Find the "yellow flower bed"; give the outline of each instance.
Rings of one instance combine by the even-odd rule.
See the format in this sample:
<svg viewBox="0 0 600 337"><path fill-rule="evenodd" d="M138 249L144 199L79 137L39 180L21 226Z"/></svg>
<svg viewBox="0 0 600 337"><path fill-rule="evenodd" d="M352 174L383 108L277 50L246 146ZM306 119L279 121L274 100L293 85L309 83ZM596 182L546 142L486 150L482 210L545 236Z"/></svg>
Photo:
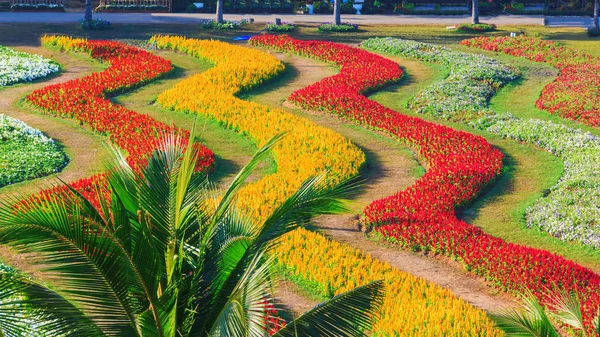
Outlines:
<svg viewBox="0 0 600 337"><path fill-rule="evenodd" d="M70 51L75 49L74 46L78 44L87 42L87 39L81 38L75 38L68 36L48 35L44 35L41 39L42 45L47 46L55 46L60 48L60 50Z"/></svg>
<svg viewBox="0 0 600 337"><path fill-rule="evenodd" d="M249 185L240 192L240 203L256 216L260 218L266 218L280 202L292 194L306 178L328 170L331 183L357 175L360 167L365 161L364 154L347 139L331 130L317 125L310 121L278 109L271 109L265 106L236 98L232 95L257 86L281 72L284 68L283 64L274 57L260 51L216 41L188 39L180 37L158 36L153 38L158 48L168 48L208 60L214 63L214 67L207 71L184 80L158 96L157 102L168 109L197 113L205 117L213 118L254 139L260 147L279 132L287 132L287 136L274 148L273 152L277 165L277 172Z"/></svg>
<svg viewBox="0 0 600 337"><path fill-rule="evenodd" d="M160 95L157 101L165 107L177 111L200 114L217 120L255 140L259 146L281 131L288 131L288 135L274 150L278 171L244 187L240 194L240 202L258 217L266 217L284 199L296 190L300 183L309 176L327 170L333 183L356 175L365 158L363 153L344 137L330 130L279 109L274 109L233 97L238 93L256 86L275 76L284 69L283 64L273 56L260 51L221 42L156 35L153 39L158 48L176 50L212 62L214 67L203 73L190 77ZM384 279L387 283L385 302L381 319L373 331L380 336L501 336L485 313L457 298L448 291L395 269L352 248L329 240L319 234L300 229L288 236L274 253L276 258L292 275L320 288L326 295L330 292L339 293L374 280Z"/></svg>
<svg viewBox="0 0 600 337"><path fill-rule="evenodd" d="M502 333L494 328L492 323L482 311L474 308L455 296L449 291L394 268L358 250L328 239L322 235L304 229L300 229L288 235L276 249L275 253L276 261L287 268L287 273L319 288L323 295L327 295L332 289L335 294L339 294L369 282L384 279L387 286L380 318L373 330L376 336L502 336Z"/></svg>

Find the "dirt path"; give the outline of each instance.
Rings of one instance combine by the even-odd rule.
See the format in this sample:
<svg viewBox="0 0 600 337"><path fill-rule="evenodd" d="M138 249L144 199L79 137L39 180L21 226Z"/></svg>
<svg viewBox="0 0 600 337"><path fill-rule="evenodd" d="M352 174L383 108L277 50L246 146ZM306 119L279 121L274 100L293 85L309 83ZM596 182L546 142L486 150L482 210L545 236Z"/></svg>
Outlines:
<svg viewBox="0 0 600 337"><path fill-rule="evenodd" d="M20 50L40 54L58 61L63 67L63 71L48 80L41 79L32 84L21 84L5 88L0 91L0 113L16 118L41 131L58 142L68 156L69 163L60 173L7 186L0 189L0 200L12 196L26 196L46 188L58 182L57 177L66 182L70 182L87 177L102 171L103 164L109 157L104 138L81 127L77 122L67 119L58 118L34 111L27 107L20 107L21 101L26 95L39 88L81 77L94 71L92 66L81 59L75 58L64 53L47 51L45 48L17 48Z"/></svg>
<svg viewBox="0 0 600 337"><path fill-rule="evenodd" d="M477 307L490 312L497 312L501 309L514 306L516 301L508 295L500 294L487 286L484 281L467 274L459 264L444 258L432 258L421 254L404 251L396 247L387 247L366 237L357 227L358 213L371 201L391 195L413 184L423 171L418 165L411 151L389 137L351 125L346 121L332 115L313 112L302 112L284 101L291 92L335 73L335 69L313 60L294 56L277 54L286 63L292 78L275 83L254 96L254 100L273 106L280 106L311 119L319 124L335 130L349 138L366 153L368 165L365 174L365 187L353 201L351 214L316 218L316 225L322 229L326 235L335 240L359 249L395 267L448 289L457 296ZM299 298L289 286L284 286L284 290L280 292L281 302L299 313L315 301ZM427 81L426 73L420 68L411 78L414 84ZM402 65L410 68L423 66L416 62Z"/></svg>

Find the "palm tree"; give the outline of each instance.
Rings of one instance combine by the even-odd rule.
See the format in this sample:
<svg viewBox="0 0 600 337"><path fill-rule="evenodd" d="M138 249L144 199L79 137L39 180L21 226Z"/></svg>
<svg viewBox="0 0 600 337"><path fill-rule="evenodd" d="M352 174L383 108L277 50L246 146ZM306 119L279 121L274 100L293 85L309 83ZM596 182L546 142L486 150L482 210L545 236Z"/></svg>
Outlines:
<svg viewBox="0 0 600 337"><path fill-rule="evenodd" d="M600 336L600 307L598 313L592 321L592 331L586 328L581 310L582 304L577 294L569 293L562 291L550 295L551 302L548 309L544 308L533 294L529 292L522 296L523 304L522 311L511 309L499 315L493 315L492 317L500 328L509 336L553 337L561 337L553 323L554 321L578 331L578 336L592 337L596 337Z"/></svg>
<svg viewBox="0 0 600 337"><path fill-rule="evenodd" d="M479 14L479 5L478 0L472 0L472 24L478 24L480 23Z"/></svg>
<svg viewBox="0 0 600 337"><path fill-rule="evenodd" d="M117 164L108 170L104 184L96 186L97 200L87 199L72 188L64 187L64 192L39 198L34 202L15 204L17 200L5 201L0 208L0 242L13 247L39 265L47 283L15 272L0 272L0 336L35 336L34 331L43 331L43 336L121 336L158 337L267 336L272 301L271 284L274 274L273 261L266 255L284 234L308 223L314 215L334 213L344 209L343 199L354 187L349 182L329 189L321 176L308 179L265 220L259 223L241 212L235 194L281 136L267 143L239 173L219 200L203 175L194 172L198 153L191 143L185 145L177 136L169 135L152 155L142 173L132 169L120 154ZM382 283L375 282L338 296L314 308L280 330L273 336L360 336L372 325L382 300Z"/></svg>
<svg viewBox="0 0 600 337"><path fill-rule="evenodd" d="M334 4L333 13L334 21L333 21L335 25L341 25L341 1L343 0L334 0Z"/></svg>

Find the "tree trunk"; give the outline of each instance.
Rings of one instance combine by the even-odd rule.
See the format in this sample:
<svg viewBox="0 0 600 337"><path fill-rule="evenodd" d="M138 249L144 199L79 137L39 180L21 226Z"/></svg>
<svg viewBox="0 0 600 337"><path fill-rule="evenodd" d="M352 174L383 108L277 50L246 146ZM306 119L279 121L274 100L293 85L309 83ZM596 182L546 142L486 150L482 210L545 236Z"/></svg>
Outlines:
<svg viewBox="0 0 600 337"><path fill-rule="evenodd" d="M219 0L217 1L216 14L216 22L219 23L223 23L223 0Z"/></svg>
<svg viewBox="0 0 600 337"><path fill-rule="evenodd" d="M343 0L334 0L334 9L333 11L334 19L333 21L335 25L340 25L341 23L341 1Z"/></svg>
<svg viewBox="0 0 600 337"><path fill-rule="evenodd" d="M86 4L85 11L84 20L88 21L92 20L92 0L86 0Z"/></svg>
<svg viewBox="0 0 600 337"><path fill-rule="evenodd" d="M594 11L593 23L593 27L597 30L600 28L599 25L600 4L600 0L595 0Z"/></svg>
<svg viewBox="0 0 600 337"><path fill-rule="evenodd" d="M472 24L478 24L480 23L479 18L479 7L478 0L472 0Z"/></svg>

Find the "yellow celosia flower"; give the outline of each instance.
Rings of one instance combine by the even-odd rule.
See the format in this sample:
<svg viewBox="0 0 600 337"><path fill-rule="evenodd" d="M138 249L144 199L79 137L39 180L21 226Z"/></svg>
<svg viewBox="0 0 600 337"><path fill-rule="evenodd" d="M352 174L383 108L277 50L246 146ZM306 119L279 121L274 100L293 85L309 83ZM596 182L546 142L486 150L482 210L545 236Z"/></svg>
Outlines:
<svg viewBox="0 0 600 337"><path fill-rule="evenodd" d="M259 85L284 70L283 64L273 56L261 51L210 40L200 40L174 36L156 36L151 39L160 49L170 49L208 60L215 65L212 69L184 80L160 95L157 101L163 106L172 110L199 114L219 121L228 127L248 136L261 146L277 133L284 131L289 133L273 150L278 171L244 187L239 194L239 204L259 219L264 219L308 177L327 170L331 184L356 175L365 158L363 153L347 139L337 133L279 109L274 109L237 98L234 95ZM304 230L298 230L285 237L272 254L288 273L307 282L327 295L338 294L375 280L385 280L387 287L381 317L373 331L375 336L502 336L483 311L474 308L445 290L394 268L350 247L329 240L318 234Z"/></svg>

